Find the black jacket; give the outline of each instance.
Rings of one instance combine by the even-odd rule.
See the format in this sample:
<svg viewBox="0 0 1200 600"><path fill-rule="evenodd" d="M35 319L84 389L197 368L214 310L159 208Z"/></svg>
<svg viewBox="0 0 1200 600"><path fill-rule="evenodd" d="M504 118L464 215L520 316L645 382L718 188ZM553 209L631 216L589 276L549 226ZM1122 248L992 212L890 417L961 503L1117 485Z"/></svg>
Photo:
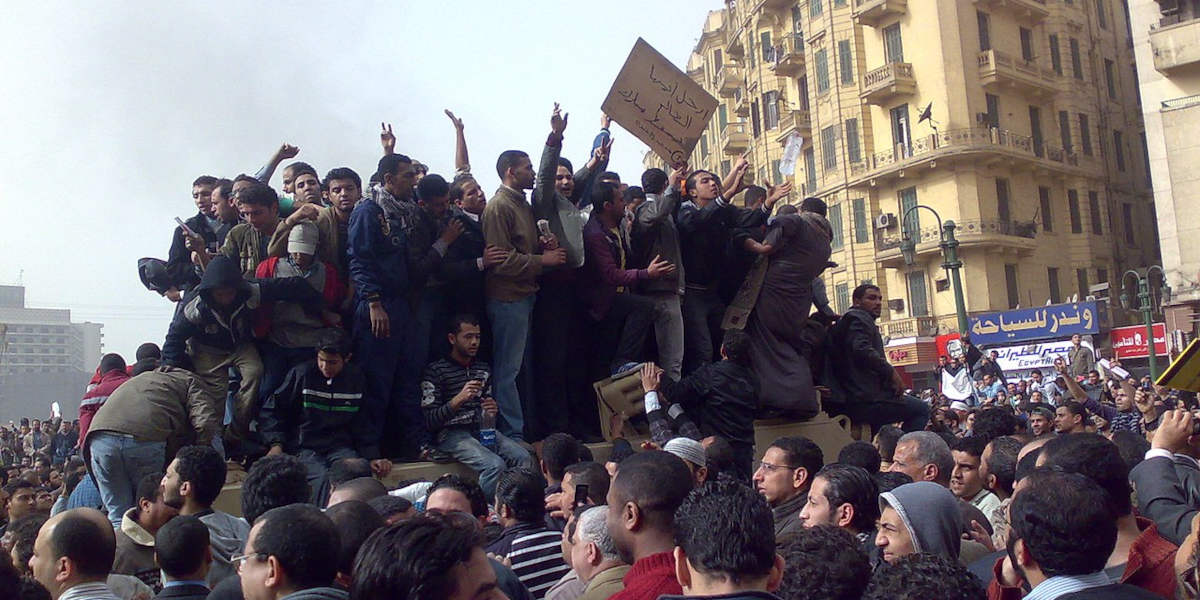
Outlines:
<svg viewBox="0 0 1200 600"><path fill-rule="evenodd" d="M478 267L477 259L483 256L485 245L481 221L472 219L456 209L452 209L452 219L458 219L464 226L463 232L448 249L440 264L439 277L447 286L459 308L476 304L482 306L484 274ZM476 302L459 302L467 298L476 299Z"/></svg>
<svg viewBox="0 0 1200 600"><path fill-rule="evenodd" d="M177 226L174 230L171 244L166 263L169 279L172 285L182 290L193 287L199 283L201 278L200 271L191 260L191 252L186 246L186 238L181 227ZM198 213L185 221L185 225L204 239L206 247L210 253L217 254L224 240L222 235L210 227L206 218L202 214Z"/></svg>
<svg viewBox="0 0 1200 600"><path fill-rule="evenodd" d="M1154 457L1142 461L1130 471L1129 478L1137 491L1138 507L1140 514L1154 521L1161 536L1172 543L1179 545L1190 531L1192 519L1200 508L1200 470L1187 458L1171 459L1164 457Z"/></svg>
<svg viewBox="0 0 1200 600"><path fill-rule="evenodd" d="M203 585L188 584L176 586L165 587L155 596L155 600L205 600L210 592L209 588Z"/></svg>
<svg viewBox="0 0 1200 600"><path fill-rule="evenodd" d="M170 326L162 348L162 360L165 365L187 367L186 348L188 340L209 349L219 351L232 351L243 342L252 341L253 317L254 310L264 303L279 301L290 301L298 303L313 311L319 310L322 300L321 295L304 278L296 277L257 280L244 280L236 260L223 256L216 256L209 264L199 285L185 296ZM214 289L226 286L236 288L237 294L232 306L225 311L212 306L211 293Z"/></svg>
<svg viewBox="0 0 1200 600"><path fill-rule="evenodd" d="M305 449L324 454L340 448L354 449L361 455L371 459L379 458L378 444L370 437L366 414L362 410L365 376L358 366L347 363L340 374L332 380L325 378L314 361L310 360L291 369L278 389L272 392L263 403L259 417L260 430L266 445L281 444L289 454Z"/></svg>
<svg viewBox="0 0 1200 600"><path fill-rule="evenodd" d="M692 286L711 287L718 284L720 270L725 261L725 252L733 228L753 229L766 223L767 215L765 211L757 209L745 209L714 200L701 209L689 200L681 205L675 218L680 237L681 253L687 284Z"/></svg>
<svg viewBox="0 0 1200 600"><path fill-rule="evenodd" d="M882 338L874 316L860 308L851 308L836 323L830 331L829 362L831 366L835 387L844 394L844 401L848 403L866 403L890 400L895 397L892 381L893 368L884 354Z"/></svg>
<svg viewBox="0 0 1200 600"><path fill-rule="evenodd" d="M750 368L726 359L704 365L677 383L665 378L661 383L659 391L670 403L679 403L695 421L703 434L722 436L735 446L754 445L753 419L757 410L758 384L757 378Z"/></svg>

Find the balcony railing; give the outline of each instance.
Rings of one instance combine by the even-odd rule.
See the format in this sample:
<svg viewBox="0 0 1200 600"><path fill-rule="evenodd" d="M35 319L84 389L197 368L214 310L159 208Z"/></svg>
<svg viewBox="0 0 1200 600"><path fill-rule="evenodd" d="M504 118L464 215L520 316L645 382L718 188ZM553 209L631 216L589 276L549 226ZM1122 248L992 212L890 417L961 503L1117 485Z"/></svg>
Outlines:
<svg viewBox="0 0 1200 600"><path fill-rule="evenodd" d="M873 103L882 103L897 95L910 94L915 90L916 83L913 74L912 64L908 63L892 62L871 70L864 75L862 97Z"/></svg>
<svg viewBox="0 0 1200 600"><path fill-rule="evenodd" d="M902 14L906 11L906 0L854 0L854 6L853 17L857 23L874 27L885 19Z"/></svg>
<svg viewBox="0 0 1200 600"><path fill-rule="evenodd" d="M857 177L887 170L902 168L908 164L928 157L976 151L985 152L1002 152L1030 159L1075 166L1078 162L1077 156L1065 153L1062 149L1042 142L1042 156L1036 154L1034 139L1030 136L994 128L971 128L944 131L939 133L915 138L909 146L900 145L866 156L863 161L851 165L851 175Z"/></svg>
<svg viewBox="0 0 1200 600"><path fill-rule="evenodd" d="M981 83L986 87L1016 87L1025 92L1035 95L1050 95L1056 93L1061 77L1051 69L1043 68L1034 62L1016 58L1003 52L995 50L985 50L976 55Z"/></svg>
<svg viewBox="0 0 1200 600"><path fill-rule="evenodd" d="M721 132L721 137L722 151L726 154L739 154L745 151L749 146L749 136L747 132L746 123L742 122L728 122Z"/></svg>
<svg viewBox="0 0 1200 600"><path fill-rule="evenodd" d="M973 237L988 235L1010 236L1027 239L1036 239L1038 227L1036 222L989 220L965 220L956 222L957 227L955 231L956 237L961 241L969 241ZM900 248L904 236L897 227L898 233L881 235L877 233L874 237L876 252L882 252ZM924 227L915 235L918 248L924 252L928 248L919 248L923 245L940 243L942 233L935 227Z"/></svg>
<svg viewBox="0 0 1200 600"><path fill-rule="evenodd" d="M791 75L803 69L805 44L802 33L791 33L784 36L779 45L775 46L773 50L774 58L773 70L780 75Z"/></svg>
<svg viewBox="0 0 1200 600"><path fill-rule="evenodd" d="M880 322L880 326L883 331L883 335L893 338L920 337L932 337L938 335L938 317L928 316L922 316L891 320Z"/></svg>
<svg viewBox="0 0 1200 600"><path fill-rule="evenodd" d="M743 83L742 72L740 68L731 64L725 64L716 75L714 83L722 97L733 97L736 90L742 87Z"/></svg>

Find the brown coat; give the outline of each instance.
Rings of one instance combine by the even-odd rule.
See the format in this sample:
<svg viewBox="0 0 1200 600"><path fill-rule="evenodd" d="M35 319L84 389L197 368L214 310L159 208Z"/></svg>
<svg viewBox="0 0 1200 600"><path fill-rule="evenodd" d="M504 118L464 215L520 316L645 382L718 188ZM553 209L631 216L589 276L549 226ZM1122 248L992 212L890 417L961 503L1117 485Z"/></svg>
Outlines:
<svg viewBox="0 0 1200 600"><path fill-rule="evenodd" d="M506 186L501 186L492 198L487 201L482 219L485 243L510 251L503 262L488 269L485 275L485 294L488 299L510 302L520 300L538 292L538 277L542 271L540 244L532 207L524 197Z"/></svg>

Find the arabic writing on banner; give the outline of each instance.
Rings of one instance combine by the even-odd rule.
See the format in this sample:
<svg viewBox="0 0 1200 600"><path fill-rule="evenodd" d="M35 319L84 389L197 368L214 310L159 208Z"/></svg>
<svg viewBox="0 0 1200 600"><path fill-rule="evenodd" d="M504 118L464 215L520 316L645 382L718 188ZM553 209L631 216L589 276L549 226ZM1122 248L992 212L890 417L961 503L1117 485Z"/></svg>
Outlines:
<svg viewBox="0 0 1200 600"><path fill-rule="evenodd" d="M1110 331L1110 339L1115 355L1118 359L1135 358L1146 358L1150 354L1146 337L1146 329L1144 325L1132 326L1115 328ZM1153 323L1153 329L1155 353L1159 356L1164 356L1168 354L1166 328L1164 323Z"/></svg>
<svg viewBox="0 0 1200 600"><path fill-rule="evenodd" d="M1019 341L1092 334L1099 333L1099 316L1095 302L1082 302L1051 305L1042 307L981 314L970 318L970 332L972 344L980 345L1001 344Z"/></svg>
<svg viewBox="0 0 1200 600"><path fill-rule="evenodd" d="M632 133L671 165L687 161L718 106L718 101L645 41L639 37L602 105L602 110L612 119Z"/></svg>
<svg viewBox="0 0 1200 600"><path fill-rule="evenodd" d="M999 347L989 349L997 352L997 363L1004 371L1009 373L1017 371L1052 368L1055 358L1065 358L1072 347L1070 340L1058 341ZM1091 344L1084 339L1082 346L1092 349Z"/></svg>

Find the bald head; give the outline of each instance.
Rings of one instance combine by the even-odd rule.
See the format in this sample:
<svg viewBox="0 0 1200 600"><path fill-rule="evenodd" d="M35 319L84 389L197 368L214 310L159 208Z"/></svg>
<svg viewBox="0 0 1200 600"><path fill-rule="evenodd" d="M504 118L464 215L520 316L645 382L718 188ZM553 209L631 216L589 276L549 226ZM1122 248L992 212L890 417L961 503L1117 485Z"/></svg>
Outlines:
<svg viewBox="0 0 1200 600"><path fill-rule="evenodd" d="M115 556L115 534L110 522L104 514L92 508L78 508L55 515L45 522L39 531L34 547L34 554L29 565L34 577L57 598L69 588L80 583L104 580L108 575Z"/></svg>

